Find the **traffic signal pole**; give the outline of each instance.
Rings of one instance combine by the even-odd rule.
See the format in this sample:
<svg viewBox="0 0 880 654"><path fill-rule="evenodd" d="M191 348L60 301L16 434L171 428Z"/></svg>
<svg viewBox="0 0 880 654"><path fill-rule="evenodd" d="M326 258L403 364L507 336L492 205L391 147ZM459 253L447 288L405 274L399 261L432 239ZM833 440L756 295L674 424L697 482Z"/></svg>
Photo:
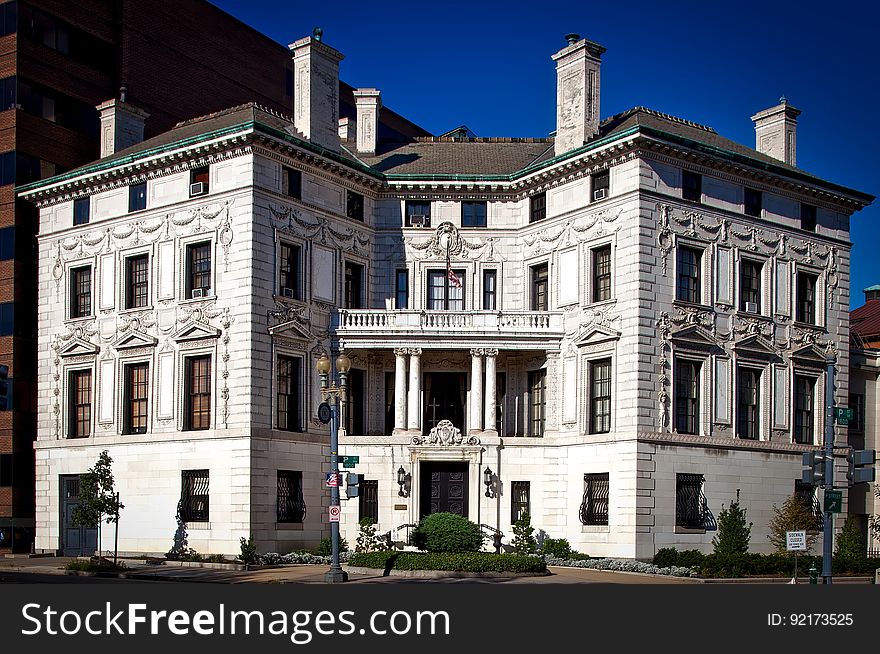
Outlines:
<svg viewBox="0 0 880 654"><path fill-rule="evenodd" d="M834 408L834 393L835 359L832 355L825 359L827 365L826 380L826 419L824 439L825 473L822 482L823 490L834 489L834 462L833 458L835 413ZM823 534L823 559L822 584L832 584L833 513L828 510L828 505L823 499L824 509Z"/></svg>

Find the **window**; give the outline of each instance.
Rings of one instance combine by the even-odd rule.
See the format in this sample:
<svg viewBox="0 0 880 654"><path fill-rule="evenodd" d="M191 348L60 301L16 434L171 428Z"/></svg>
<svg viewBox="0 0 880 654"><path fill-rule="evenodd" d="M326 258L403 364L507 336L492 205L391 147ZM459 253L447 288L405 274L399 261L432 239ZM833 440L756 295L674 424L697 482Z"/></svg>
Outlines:
<svg viewBox="0 0 880 654"><path fill-rule="evenodd" d="M611 359L604 359L590 363L590 433L605 433L610 432L611 424Z"/></svg>
<svg viewBox="0 0 880 654"><path fill-rule="evenodd" d="M761 217L762 201L762 194L760 191L749 188L744 188L744 213L750 216L757 217Z"/></svg>
<svg viewBox="0 0 880 654"><path fill-rule="evenodd" d="M409 309L409 271L404 269L396 271L395 305L397 309Z"/></svg>
<svg viewBox="0 0 880 654"><path fill-rule="evenodd" d="M298 357L278 356L277 368L276 427L280 430L301 432L302 428L300 413L301 361Z"/></svg>
<svg viewBox="0 0 880 654"><path fill-rule="evenodd" d="M74 202L74 211L73 226L88 224L90 220L90 198L88 197L76 199Z"/></svg>
<svg viewBox="0 0 880 654"><path fill-rule="evenodd" d="M15 330L14 302L7 302L5 303L0 303L0 336L10 336L18 332Z"/></svg>
<svg viewBox="0 0 880 654"><path fill-rule="evenodd" d="M484 201L463 201L461 207L462 210L461 223L462 228L473 227L487 227L487 203Z"/></svg>
<svg viewBox="0 0 880 654"><path fill-rule="evenodd" d="M685 247L679 247L677 259L676 299L683 301L697 304L701 303L700 272L702 251Z"/></svg>
<svg viewBox="0 0 880 654"><path fill-rule="evenodd" d="M114 56L115 49L112 43L105 41L62 20L27 5L19 5L20 19L20 34L43 46L50 48L77 61L107 73L112 73L116 60Z"/></svg>
<svg viewBox="0 0 880 654"><path fill-rule="evenodd" d="M129 213L146 209L147 201L147 186L146 181L129 187Z"/></svg>
<svg viewBox="0 0 880 654"><path fill-rule="evenodd" d="M806 231L815 232L817 224L817 211L815 206L802 203L800 209L801 229Z"/></svg>
<svg viewBox="0 0 880 654"><path fill-rule="evenodd" d="M760 404L759 400L760 384L760 372L754 369L744 368L739 368L737 372L737 391L738 395L737 406L737 436L744 439L757 440L759 435L759 414Z"/></svg>
<svg viewBox="0 0 880 654"><path fill-rule="evenodd" d="M16 250L15 227L11 226L0 229L0 260L7 260L14 259L16 255Z"/></svg>
<svg viewBox="0 0 880 654"><path fill-rule="evenodd" d="M285 297L288 297L299 300L303 300L303 290L304 284L301 283L302 259L302 249L300 246L282 242L280 246L280 264L279 272L280 294Z"/></svg>
<svg viewBox="0 0 880 654"><path fill-rule="evenodd" d="M593 276L593 302L598 302L611 299L611 247L610 245L592 250Z"/></svg>
<svg viewBox="0 0 880 654"><path fill-rule="evenodd" d="M209 180L210 178L208 165L196 168L190 170L190 197L206 194L209 190Z"/></svg>
<svg viewBox="0 0 880 654"><path fill-rule="evenodd" d="M526 513L530 514L530 482L526 481L511 481L511 524L514 524Z"/></svg>
<svg viewBox="0 0 880 654"><path fill-rule="evenodd" d="M702 198L701 179L701 175L688 171L682 170L682 195L683 199L696 202L700 202Z"/></svg>
<svg viewBox="0 0 880 654"><path fill-rule="evenodd" d="M185 359L185 397L184 430L201 430L210 428L211 416L211 356L190 357Z"/></svg>
<svg viewBox="0 0 880 654"><path fill-rule="evenodd" d="M497 308L496 288L497 280L497 270L483 270L483 310L496 310Z"/></svg>
<svg viewBox="0 0 880 654"><path fill-rule="evenodd" d="M210 241L192 244L187 246L186 269L186 298L209 296L211 287L211 246Z"/></svg>
<svg viewBox="0 0 880 654"><path fill-rule="evenodd" d="M850 432L864 433L865 427L865 394L849 394L849 408L853 409L853 419L849 426Z"/></svg>
<svg viewBox="0 0 880 654"><path fill-rule="evenodd" d="M675 416L676 432L684 434L697 434L699 430L699 378L700 366L699 362L675 359Z"/></svg>
<svg viewBox="0 0 880 654"><path fill-rule="evenodd" d="M363 308L362 290L363 286L363 266L347 261L345 263L345 277L344 281L345 287L345 307L351 309L359 309Z"/></svg>
<svg viewBox="0 0 880 654"><path fill-rule="evenodd" d="M592 201L597 201L605 199L609 195L610 181L610 175L608 169L600 172L596 173L591 176Z"/></svg>
<svg viewBox="0 0 880 654"><path fill-rule="evenodd" d="M546 217L546 193L539 193L541 194L536 194L530 197L530 223L542 220Z"/></svg>
<svg viewBox="0 0 880 654"><path fill-rule="evenodd" d="M148 364L144 363L125 365L124 372L124 411L123 434L146 434L148 414L147 408L148 388Z"/></svg>
<svg viewBox="0 0 880 654"><path fill-rule="evenodd" d="M378 480L370 480L362 479L359 485L359 493L358 497L359 511L359 521L365 518L371 519L373 524L378 523Z"/></svg>
<svg viewBox="0 0 880 654"><path fill-rule="evenodd" d="M14 454L0 454L0 487L11 487L13 484L13 462Z"/></svg>
<svg viewBox="0 0 880 654"><path fill-rule="evenodd" d="M90 370L72 371L69 376L69 406L70 410L68 432L68 438L85 438L91 436L91 408L92 374Z"/></svg>
<svg viewBox="0 0 880 654"><path fill-rule="evenodd" d="M548 264L544 263L531 268L531 309L534 311L545 311L549 310L549 283Z"/></svg>
<svg viewBox="0 0 880 654"><path fill-rule="evenodd" d="M71 287L70 314L71 318L79 318L92 315L91 267L87 266L70 270L71 279Z"/></svg>
<svg viewBox="0 0 880 654"><path fill-rule="evenodd" d="M295 471L277 470L277 514L276 519L278 523L302 523L306 515L306 507L304 501L302 485L302 472Z"/></svg>
<svg viewBox="0 0 880 654"><path fill-rule="evenodd" d="M546 369L528 371L529 399L529 431L528 435L534 437L542 437L544 432L545 424L546 394Z"/></svg>
<svg viewBox="0 0 880 654"><path fill-rule="evenodd" d="M815 305L816 295L817 276L808 273L800 272L797 276L797 295L796 320L803 323L816 324L816 309Z"/></svg>
<svg viewBox="0 0 880 654"><path fill-rule="evenodd" d="M761 313L761 264L747 259L742 259L740 265L740 310L752 313Z"/></svg>
<svg viewBox="0 0 880 654"><path fill-rule="evenodd" d="M207 522L209 518L209 470L191 470L182 472L182 486L181 497L178 511L179 519L183 522Z"/></svg>
<svg viewBox="0 0 880 654"><path fill-rule="evenodd" d="M391 435L395 427L395 388L396 384L395 371L385 372L385 434Z"/></svg>
<svg viewBox="0 0 880 654"><path fill-rule="evenodd" d="M125 267L126 271L125 304L126 309L146 307L149 303L148 281L149 277L148 255L141 255L127 258Z"/></svg>
<svg viewBox="0 0 880 654"><path fill-rule="evenodd" d="M301 171L296 170L282 165L282 193L287 196L296 199L301 199L302 181Z"/></svg>
<svg viewBox="0 0 880 654"><path fill-rule="evenodd" d="M806 526L806 530L814 533L822 530L824 526L824 517L822 509L816 496L816 487L812 484L799 480L795 480L794 494L799 498L805 507L812 513L814 518L813 523Z"/></svg>
<svg viewBox="0 0 880 654"><path fill-rule="evenodd" d="M609 473L589 473L584 475L584 493L580 510L580 522L585 525L608 525L609 511Z"/></svg>
<svg viewBox="0 0 880 654"><path fill-rule="evenodd" d="M499 436L505 436L505 430L506 381L507 377L505 372L497 372L496 377L496 431Z"/></svg>
<svg viewBox="0 0 880 654"><path fill-rule="evenodd" d="M431 202L427 201L406 201L405 206L405 226L419 226L430 227L431 221Z"/></svg>
<svg viewBox="0 0 880 654"><path fill-rule="evenodd" d="M346 192L346 214L348 218L363 222L364 220L364 195L348 190Z"/></svg>
<svg viewBox="0 0 880 654"><path fill-rule="evenodd" d="M801 376L795 376L795 402L794 439L796 443L805 444L814 444L814 402L815 380L809 377Z"/></svg>
<svg viewBox="0 0 880 654"><path fill-rule="evenodd" d="M676 477L676 526L688 529L705 529L704 512L705 501L703 493L704 478L702 474L678 473Z"/></svg>
<svg viewBox="0 0 880 654"><path fill-rule="evenodd" d="M352 368L348 374L348 387L345 408L345 427L350 435L364 435L364 417L365 395L365 371L360 369Z"/></svg>
<svg viewBox="0 0 880 654"><path fill-rule="evenodd" d="M447 270L428 270L427 310L445 310L460 311L464 310L465 290L465 270L453 270L451 276ZM455 280L451 279L454 275Z"/></svg>
<svg viewBox="0 0 880 654"><path fill-rule="evenodd" d="M17 2L7 2L7 3L0 5L0 36L4 36L10 34L17 32Z"/></svg>

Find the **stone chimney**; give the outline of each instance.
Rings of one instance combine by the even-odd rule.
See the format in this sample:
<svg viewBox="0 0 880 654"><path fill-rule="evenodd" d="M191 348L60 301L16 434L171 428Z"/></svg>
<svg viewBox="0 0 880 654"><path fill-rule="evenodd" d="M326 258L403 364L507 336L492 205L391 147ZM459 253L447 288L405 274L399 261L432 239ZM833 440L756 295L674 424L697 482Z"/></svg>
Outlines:
<svg viewBox="0 0 880 654"><path fill-rule="evenodd" d="M314 144L338 152L340 148L339 133L339 63L343 58L343 54L321 42L321 30L316 28L313 36L301 39L288 46L293 54L294 72L294 102L293 115L295 128Z"/></svg>
<svg viewBox="0 0 880 654"><path fill-rule="evenodd" d="M362 153L374 154L377 148L378 136L378 119L381 102L380 92L376 89L370 88L361 88L354 91L357 114L357 152Z"/></svg>
<svg viewBox="0 0 880 654"><path fill-rule="evenodd" d="M557 156L581 146L590 138L597 134L600 117L600 75L601 55L607 50L600 45L585 39L576 34L566 35L569 45L552 56L557 66L557 125L555 141L555 152Z"/></svg>
<svg viewBox="0 0 880 654"><path fill-rule="evenodd" d="M792 166L796 166L796 133L797 117L801 111L789 105L785 97L781 97L780 104L759 112L750 118L755 122L756 138L756 150Z"/></svg>
<svg viewBox="0 0 880 654"><path fill-rule="evenodd" d="M144 140L144 123L150 114L126 102L126 90L123 86L120 90L120 98L109 100L97 106L100 116L101 129L100 140L100 157L105 158L119 151L137 144Z"/></svg>
<svg viewBox="0 0 880 654"><path fill-rule="evenodd" d="M356 121L348 117L339 118L338 129L339 138L343 141L355 141L356 139L357 130Z"/></svg>

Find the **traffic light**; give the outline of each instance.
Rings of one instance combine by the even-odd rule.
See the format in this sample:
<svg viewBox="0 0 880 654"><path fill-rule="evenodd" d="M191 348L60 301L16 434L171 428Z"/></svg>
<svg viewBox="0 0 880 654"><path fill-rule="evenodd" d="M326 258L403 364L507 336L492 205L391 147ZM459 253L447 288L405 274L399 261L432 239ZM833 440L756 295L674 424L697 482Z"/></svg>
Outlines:
<svg viewBox="0 0 880 654"><path fill-rule="evenodd" d="M805 468L802 472L802 481L806 484L810 484L814 486L822 486L825 480L825 466L826 456L824 452L820 451L812 451L803 453L803 465Z"/></svg>
<svg viewBox="0 0 880 654"><path fill-rule="evenodd" d="M9 388L10 382L8 378L9 367L6 365L0 365L0 411L4 411L8 409L9 399Z"/></svg>
<svg viewBox="0 0 880 654"><path fill-rule="evenodd" d="M873 482L875 479L875 463L876 457L875 450L850 450L847 455L847 461L848 465L847 478L850 485L867 482Z"/></svg>
<svg viewBox="0 0 880 654"><path fill-rule="evenodd" d="M359 487L364 475L355 473L349 472L347 474L347 485L346 492L348 498L358 497L359 493Z"/></svg>

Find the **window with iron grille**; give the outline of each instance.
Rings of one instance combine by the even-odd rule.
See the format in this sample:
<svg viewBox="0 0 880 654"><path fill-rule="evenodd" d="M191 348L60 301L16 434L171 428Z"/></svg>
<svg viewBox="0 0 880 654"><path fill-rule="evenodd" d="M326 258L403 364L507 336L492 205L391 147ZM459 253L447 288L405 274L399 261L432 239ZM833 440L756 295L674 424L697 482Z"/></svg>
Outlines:
<svg viewBox="0 0 880 654"><path fill-rule="evenodd" d="M92 315L91 267L87 266L70 270L71 280L71 290L70 312L71 318L78 318Z"/></svg>
<svg viewBox="0 0 880 654"><path fill-rule="evenodd" d="M301 282L302 267L301 266L301 255L302 251L301 246L282 242L280 248L280 265L279 272L280 294L283 296L290 296L298 300L302 300L302 290L304 286Z"/></svg>
<svg viewBox="0 0 880 654"><path fill-rule="evenodd" d="M211 356L189 357L185 359L185 403L184 430L201 430L210 428L211 418Z"/></svg>
<svg viewBox="0 0 880 654"><path fill-rule="evenodd" d="M549 310L549 283L548 264L545 263L531 267L531 310L536 311L545 311Z"/></svg>
<svg viewBox="0 0 880 654"><path fill-rule="evenodd" d="M91 436L92 378L92 370L80 370L70 372L69 379L70 398L69 403L70 411L68 433L68 438L83 438Z"/></svg>
<svg viewBox="0 0 880 654"><path fill-rule="evenodd" d="M148 378L148 363L138 363L124 366L124 409L123 434L145 434L147 430Z"/></svg>
<svg viewBox="0 0 880 654"><path fill-rule="evenodd" d="M370 518L373 524L378 523L378 509L379 505L378 498L378 480L364 480L359 483L359 521L365 518Z"/></svg>
<svg viewBox="0 0 880 654"><path fill-rule="evenodd" d="M679 246L677 256L676 298L682 301L694 303L701 303L700 273L702 251L696 249Z"/></svg>
<svg viewBox="0 0 880 654"><path fill-rule="evenodd" d="M543 436L545 426L546 392L546 369L528 371L529 397L529 436L535 437L539 437Z"/></svg>
<svg viewBox="0 0 880 654"><path fill-rule="evenodd" d="M345 307L351 309L359 309L363 308L362 290L363 286L363 266L346 260L345 265L344 287L345 297Z"/></svg>
<svg viewBox="0 0 880 654"><path fill-rule="evenodd" d="M802 272L797 274L797 303L796 320L803 323L816 324L816 319L815 308L817 276Z"/></svg>
<svg viewBox="0 0 880 654"><path fill-rule="evenodd" d="M815 232L817 223L816 212L816 206L801 203L801 229L806 231Z"/></svg>
<svg viewBox="0 0 880 654"><path fill-rule="evenodd" d="M397 309L408 309L409 299L409 271L405 269L396 270L396 286L395 305Z"/></svg>
<svg viewBox="0 0 880 654"><path fill-rule="evenodd" d="M483 270L483 310L493 310L497 309L496 289L497 279L497 270Z"/></svg>
<svg viewBox="0 0 880 654"><path fill-rule="evenodd" d="M705 501L703 493L704 478L703 474L677 473L676 478L676 526L691 529L705 529L704 511Z"/></svg>
<svg viewBox="0 0 880 654"><path fill-rule="evenodd" d="M815 379L804 376L795 376L795 390L795 442L802 444L812 444L814 440L814 407Z"/></svg>
<svg viewBox="0 0 880 654"><path fill-rule="evenodd" d="M744 214L755 217L760 217L762 206L762 195L761 191L749 188L744 188Z"/></svg>
<svg viewBox="0 0 880 654"><path fill-rule="evenodd" d="M362 194L347 190L346 195L346 214L348 218L363 222L364 220L364 197Z"/></svg>
<svg viewBox="0 0 880 654"><path fill-rule="evenodd" d="M611 359L596 360L590 363L590 433L605 433L610 432L611 422Z"/></svg>
<svg viewBox="0 0 880 654"><path fill-rule="evenodd" d="M699 430L699 380L700 364L694 361L679 359L675 359L675 372L676 432L684 434L697 434Z"/></svg>
<svg viewBox="0 0 880 654"><path fill-rule="evenodd" d="M431 201L406 201L405 206L405 226L413 226L413 217L417 215L416 221L418 226L422 224L426 227L430 227L431 217Z"/></svg>
<svg viewBox="0 0 880 654"><path fill-rule="evenodd" d="M584 492L580 509L580 522L585 525L609 525L609 492L610 488L609 473L586 473L584 477Z"/></svg>
<svg viewBox="0 0 880 654"><path fill-rule="evenodd" d="M133 212L142 210L146 208L147 200L147 185L145 181L140 183L129 186L129 212Z"/></svg>
<svg viewBox="0 0 880 654"><path fill-rule="evenodd" d="M209 294L211 286L211 245L209 241L187 245L186 293L186 298L192 298L194 290L199 290L203 296Z"/></svg>
<svg viewBox="0 0 880 654"><path fill-rule="evenodd" d="M525 513L531 513L530 508L530 481L513 481L511 484L511 524L515 524Z"/></svg>
<svg viewBox="0 0 880 654"><path fill-rule="evenodd" d="M194 470L182 471L182 486L180 503L178 509L179 519L183 522L207 522L209 518L209 470Z"/></svg>
<svg viewBox="0 0 880 654"><path fill-rule="evenodd" d="M593 276L593 301L596 302L607 300L611 298L611 248L609 244L608 246L603 247L592 250Z"/></svg>
<svg viewBox="0 0 880 654"><path fill-rule="evenodd" d="M277 364L276 427L280 430L300 432L302 428L300 412L301 374L301 359L287 356L279 356Z"/></svg>
<svg viewBox="0 0 880 654"><path fill-rule="evenodd" d="M795 480L794 494L798 497L806 508L811 512L814 517L813 523L807 527L807 530L813 532L821 531L824 526L824 517L823 512L816 494L816 488L813 484L799 480Z"/></svg>
<svg viewBox="0 0 880 654"><path fill-rule="evenodd" d="M744 439L757 440L759 435L759 415L760 403L759 399L760 385L760 372L754 369L746 368L737 368L737 392L738 396L737 407L737 436Z"/></svg>
<svg viewBox="0 0 880 654"><path fill-rule="evenodd" d="M462 216L461 217L461 224L463 228L474 227L487 227L487 203L484 201L463 201L461 205Z"/></svg>
<svg viewBox="0 0 880 654"><path fill-rule="evenodd" d="M301 199L302 178L300 171L288 167L282 166L282 193L287 196L296 199Z"/></svg>
<svg viewBox="0 0 880 654"><path fill-rule="evenodd" d="M536 194L530 197L530 223L542 220L546 217L546 193L539 193L541 194Z"/></svg>
<svg viewBox="0 0 880 654"><path fill-rule="evenodd" d="M747 311L751 310L757 313L761 313L761 264L755 261L743 259L740 264L740 311ZM750 309L747 305L749 304L755 305Z"/></svg>
<svg viewBox="0 0 880 654"><path fill-rule="evenodd" d="M306 508L303 495L302 482L302 472L296 471L277 470L277 523L302 523L306 515Z"/></svg>
<svg viewBox="0 0 880 654"><path fill-rule="evenodd" d="M147 307L149 303L149 263L147 254L128 258L125 265L126 271L125 304L126 309Z"/></svg>
<svg viewBox="0 0 880 654"><path fill-rule="evenodd" d="M702 198L701 182L702 178L699 174L688 171L682 171L682 195L683 199L696 202L700 202Z"/></svg>

